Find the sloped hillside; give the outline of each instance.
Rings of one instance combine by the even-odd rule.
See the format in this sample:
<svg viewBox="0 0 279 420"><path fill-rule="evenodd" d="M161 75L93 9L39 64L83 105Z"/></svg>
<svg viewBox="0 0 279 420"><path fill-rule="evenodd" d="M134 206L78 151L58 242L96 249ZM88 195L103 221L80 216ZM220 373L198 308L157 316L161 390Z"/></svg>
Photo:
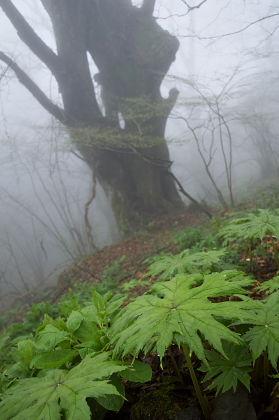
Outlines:
<svg viewBox="0 0 279 420"><path fill-rule="evenodd" d="M50 293L49 298L21 312L18 322L10 323L9 314L2 318L0 383L1 389L0 418L7 419L27 418L31 420L44 419L156 419L160 420L237 418L242 419L279 419L278 367L279 349L279 210L257 209L240 211L217 216L209 221L203 215L191 211L155 221L134 237L101 251L77 265L69 267L60 278L58 287Z"/></svg>

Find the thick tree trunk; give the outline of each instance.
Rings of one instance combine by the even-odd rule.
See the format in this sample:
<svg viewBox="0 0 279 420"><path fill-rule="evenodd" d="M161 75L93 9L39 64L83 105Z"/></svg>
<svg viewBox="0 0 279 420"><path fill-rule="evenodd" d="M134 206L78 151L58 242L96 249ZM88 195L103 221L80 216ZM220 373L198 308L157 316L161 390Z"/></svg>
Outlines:
<svg viewBox="0 0 279 420"><path fill-rule="evenodd" d="M129 0L106 0L93 2L88 0L82 2L66 1L42 0L52 20L57 43L58 54L66 65L68 71L59 82L65 108L71 115L75 126L80 128L79 135L75 137L77 146L89 164L96 172L97 178L110 199L121 232L127 232L138 228L157 215L182 207L182 203L173 181L167 174L170 165L168 149L164 137L165 125L170 111L175 103L177 92L171 91L168 99L162 99L160 92L160 85L174 58L178 47L178 41L159 26L152 16L154 1L145 1L141 9L132 6ZM96 106L95 96L87 83L90 77L86 54L88 50L98 67L100 73L94 78L101 88L105 117L102 117ZM125 128L120 129L119 114L124 121Z"/></svg>
<svg viewBox="0 0 279 420"><path fill-rule="evenodd" d="M14 71L42 105L47 104L48 110L68 127L76 147L93 170L111 201L121 231L126 232L140 227L156 215L174 210L183 206L173 180L168 174L170 166L168 149L164 139L165 125L178 93L174 88L167 99L162 98L160 91L161 83L174 59L179 45L177 39L161 28L152 15L156 0L144 0L141 8L132 6L131 0L41 0L51 19L57 47L57 53L50 50L32 29L9 0L0 0L0 5L18 31L20 37L31 49L51 70L57 81L64 105L63 111L53 105L39 89L34 89L31 80L13 63ZM92 80L88 58L89 53L100 71L95 76L95 82L99 84L105 116L98 106L94 84Z"/></svg>
<svg viewBox="0 0 279 420"><path fill-rule="evenodd" d="M98 178L111 200L113 210L118 222L121 233L125 233L142 228L151 220L156 216L176 210L182 207L182 203L174 186L173 181L168 175L166 166L161 164L151 163L148 158L143 158L141 154L145 153L147 157L153 152L157 160L160 156L167 158L167 147L163 144L147 150L142 149L140 154L126 152L118 153L114 151L104 151L100 154L96 168Z"/></svg>

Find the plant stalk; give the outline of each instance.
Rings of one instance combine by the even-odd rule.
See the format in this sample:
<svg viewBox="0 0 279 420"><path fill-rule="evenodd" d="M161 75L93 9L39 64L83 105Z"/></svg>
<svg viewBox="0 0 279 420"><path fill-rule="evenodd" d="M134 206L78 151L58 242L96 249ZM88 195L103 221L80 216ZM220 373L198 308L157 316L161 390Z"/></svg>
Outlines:
<svg viewBox="0 0 279 420"><path fill-rule="evenodd" d="M263 365L264 383L264 389L266 389L268 384L268 380L269 366L269 362L267 352L265 351L263 355Z"/></svg>
<svg viewBox="0 0 279 420"><path fill-rule="evenodd" d="M184 385L184 381L183 378L179 369L176 361L174 356L170 350L170 355L174 369L182 385L183 383Z"/></svg>
<svg viewBox="0 0 279 420"><path fill-rule="evenodd" d="M185 344L183 344L183 349L187 365L192 381L195 391L197 397L200 405L202 409L203 414L206 420L210 420L210 409L209 404L204 394L201 389L194 369L189 352L188 346Z"/></svg>

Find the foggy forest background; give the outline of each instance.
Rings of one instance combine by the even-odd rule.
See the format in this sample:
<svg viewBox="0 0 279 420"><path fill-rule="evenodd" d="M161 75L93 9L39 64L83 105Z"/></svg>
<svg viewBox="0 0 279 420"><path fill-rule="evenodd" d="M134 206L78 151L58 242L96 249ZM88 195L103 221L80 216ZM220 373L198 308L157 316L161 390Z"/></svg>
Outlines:
<svg viewBox="0 0 279 420"><path fill-rule="evenodd" d="M174 87L179 90L179 96L168 121L166 132L174 173L188 193L200 202L225 208L244 198L256 187L264 186L267 181L278 179L279 169L278 118L278 79L279 71L278 48L279 8L276 1L222 0L193 1L173 0L157 0L154 14L161 26L179 39L180 47L162 87L162 94L166 96L170 89ZM91 172L75 152L66 131L43 110L4 64L0 64L0 142L1 154L0 201L0 291L2 304L10 296L23 293L35 287L51 285L60 271L72 262L76 262L105 245L115 243L120 237L111 208L99 184L95 194ZM61 101L55 82L49 73L21 41L5 15L0 12L0 50L10 54L55 102ZM39 35L54 49L54 43L50 22L39 0L14 0L15 4ZM92 80L98 70L91 59ZM99 103L102 107L100 88L95 80ZM224 130L218 130L221 124Z"/></svg>

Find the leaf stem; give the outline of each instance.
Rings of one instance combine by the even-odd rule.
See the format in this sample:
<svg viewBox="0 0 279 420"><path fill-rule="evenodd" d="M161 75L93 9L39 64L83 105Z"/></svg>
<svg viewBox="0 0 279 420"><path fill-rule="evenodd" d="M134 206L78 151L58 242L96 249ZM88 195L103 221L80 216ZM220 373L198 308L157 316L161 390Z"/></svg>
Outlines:
<svg viewBox="0 0 279 420"><path fill-rule="evenodd" d="M191 359L189 352L188 346L185 344L183 344L183 349L186 361L195 391L197 397L200 405L202 409L203 414L206 420L210 420L210 408L207 400L200 387Z"/></svg>
<svg viewBox="0 0 279 420"><path fill-rule="evenodd" d="M264 382L264 389L266 390L268 383L269 364L268 356L266 350L263 355L263 366Z"/></svg>
<svg viewBox="0 0 279 420"><path fill-rule="evenodd" d="M254 368L254 382L257 383L261 380L262 365L261 361L262 360L258 358L255 363Z"/></svg>
<svg viewBox="0 0 279 420"><path fill-rule="evenodd" d="M173 356L171 349L170 352L170 357L172 361L173 366L176 373L180 380L181 384L184 384L184 381L180 370L179 369L176 361L174 355Z"/></svg>

